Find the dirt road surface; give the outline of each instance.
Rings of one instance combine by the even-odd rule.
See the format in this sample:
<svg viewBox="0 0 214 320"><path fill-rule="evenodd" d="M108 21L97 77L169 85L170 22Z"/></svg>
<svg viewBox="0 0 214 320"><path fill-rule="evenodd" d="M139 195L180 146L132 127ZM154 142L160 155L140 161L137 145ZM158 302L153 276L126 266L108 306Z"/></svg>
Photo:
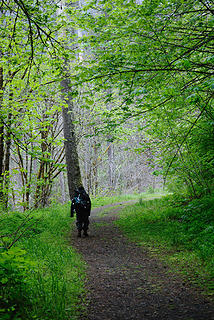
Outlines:
<svg viewBox="0 0 214 320"><path fill-rule="evenodd" d="M115 206L110 205L99 208L95 208L92 212L90 220L89 238L77 238L77 234L75 229L72 230L72 244L82 255L87 264L87 273L88 279L86 285L88 291L87 302L87 315L81 315L80 320L214 320L214 305L201 295L199 291L186 284L179 276L174 274L169 271L168 267L161 262L156 258L150 256L146 249L141 248L128 240L114 224L120 210L125 204L118 204Z"/></svg>

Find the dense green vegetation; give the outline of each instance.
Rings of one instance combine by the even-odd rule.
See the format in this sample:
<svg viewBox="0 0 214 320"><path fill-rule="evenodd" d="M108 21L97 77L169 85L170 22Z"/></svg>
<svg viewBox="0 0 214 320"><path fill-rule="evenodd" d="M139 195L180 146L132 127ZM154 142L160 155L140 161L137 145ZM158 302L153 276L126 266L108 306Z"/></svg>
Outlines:
<svg viewBox="0 0 214 320"><path fill-rule="evenodd" d="M70 246L68 240L70 220L68 206L58 206L32 211L37 208L47 207L56 197L57 192L66 194L65 179L65 144L69 142L76 154L67 167L75 177L74 162L82 161L82 172L87 177L88 185L97 197L93 201L95 207L122 201L137 200L137 195L107 198L99 197L98 174L105 182L106 175L98 168L107 159L109 166L109 194L122 193L122 189L114 191L112 170L120 172L120 165L114 166L112 144L127 141L120 159L126 158L125 150L130 150L147 164L154 177L160 176L167 190L181 196L139 203L125 209L118 224L131 238L155 251L163 252L171 264L196 276L198 283L211 290L210 278L214 275L213 266L214 240L213 236L214 124L213 98L214 94L214 12L212 0L126 0L97 0L81 1L81 5L74 1L34 0L3 0L0 6L0 195L1 247L0 256L1 310L3 319L75 319L78 314L77 304L83 296L84 263ZM86 156L83 144L88 151L90 165L83 165ZM65 138L62 133L67 124L67 131L74 139ZM64 120L63 112L70 115L70 124ZM134 136L137 142L134 146L128 143ZM60 183L64 192L54 189ZM99 148L104 140L108 147ZM80 140L77 149L75 135ZM21 212L12 212L14 208Z"/></svg>
<svg viewBox="0 0 214 320"><path fill-rule="evenodd" d="M138 136L138 146L128 146L140 156L149 153L148 163L154 168L153 174L162 176L166 182L170 183L173 190L180 188L186 190L192 198L198 198L205 194L211 194L213 189L214 118L213 111L213 1L189 0L148 0L142 1L100 0L82 1L79 7L71 1L59 2L52 0L39 1L27 0L4 1L1 6L0 54L0 198L5 207L12 202L26 209L40 205L44 206L48 204L54 182L65 167L64 140L62 136L62 110L67 110L69 103L73 106L69 112L75 115L72 121L78 134L86 145L88 137L93 137L93 152L98 153L100 142L98 136L111 143L134 136ZM97 156L93 169L95 177L91 190L97 189L97 166L101 159ZM67 85L67 100L62 94L62 83L65 79L69 81ZM15 184L19 177L19 187ZM11 167L12 157L15 162Z"/></svg>
<svg viewBox="0 0 214 320"><path fill-rule="evenodd" d="M1 239L5 248L1 248L0 268L1 282L1 319L71 319L77 319L79 312L84 310L84 295L85 263L70 245L69 241L70 227L69 206L56 205L47 209L34 211L29 215L32 219L30 229L27 228L22 236L9 250L5 249L11 242L17 231L17 226L21 226L25 220L23 213L11 212L1 216L1 228L4 234L12 235ZM136 201L136 204L129 204L123 210L117 223L125 234L139 245L147 248L151 254L158 255L169 265L171 270L182 272L184 277L202 288L209 294L213 294L213 286L212 281L214 273L214 239L213 235L214 225L213 211L214 205L214 198L209 196L191 201L183 198L170 195L164 196L160 193L146 193L139 195L124 195L112 197L97 198L92 200L93 207L101 206L131 200ZM22 227L20 234L24 232Z"/></svg>
<svg viewBox="0 0 214 320"><path fill-rule="evenodd" d="M31 227L15 245L8 250L1 248L0 265L0 285L1 306L0 304L1 319L70 319L77 319L84 296L84 290L83 283L85 275L84 272L85 265L81 258L70 245L69 241L71 221L69 215L69 210L68 206L63 206L57 205L57 206L31 213L32 218L31 223ZM17 226L21 226L24 221L24 215L17 212L13 212L1 216L1 229L4 234L11 234L17 231ZM11 238L5 237L2 239L5 246L13 239L13 235Z"/></svg>
<svg viewBox="0 0 214 320"><path fill-rule="evenodd" d="M83 60L78 63L76 67L79 83L90 82L89 89L84 92L84 97L90 98L95 116L102 117L102 122L95 126L98 133L109 133L114 141L121 138L123 127L126 135L138 132L141 137L136 151L141 154L150 149L159 166L159 170L154 170L154 174L161 174L177 188L186 189L191 197L199 197L203 194L211 194L213 187L213 154L214 150L213 107L213 1L207 1L194 0L152 1L124 1L119 0L101 1L91 0L72 13L76 18L76 25L85 31L84 37L79 39L80 44L88 53Z"/></svg>
<svg viewBox="0 0 214 320"><path fill-rule="evenodd" d="M156 254L169 264L170 268L182 272L185 278L202 287L207 294L214 294L213 280L214 272L214 217L213 213L214 207L214 198L209 196L203 198L199 200L188 201L182 198L173 196L168 196L163 198L146 201L139 200L140 202L124 209L120 216L120 219L117 223L129 238L136 242L141 246L148 248L150 253Z"/></svg>
<svg viewBox="0 0 214 320"><path fill-rule="evenodd" d="M85 263L70 245L69 241L71 224L70 211L70 205L56 205L46 209L30 211L24 214L19 212L10 212L1 215L0 223L0 227L4 236L1 237L0 276L1 289L0 290L1 302L0 307L1 319L71 319L77 319L80 311L84 312L84 307L83 303L85 294L84 284L85 274ZM160 193L154 194L145 193L140 195L136 194L110 197L99 197L92 200L92 206L97 207L130 200L139 201L140 197L144 199L150 199L154 197L161 197Z"/></svg>

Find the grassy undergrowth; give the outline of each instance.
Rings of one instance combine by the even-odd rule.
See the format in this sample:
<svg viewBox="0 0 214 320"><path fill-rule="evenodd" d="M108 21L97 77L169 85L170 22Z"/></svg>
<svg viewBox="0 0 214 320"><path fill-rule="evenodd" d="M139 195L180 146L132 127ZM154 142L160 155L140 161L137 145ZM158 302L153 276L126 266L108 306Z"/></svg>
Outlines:
<svg viewBox="0 0 214 320"><path fill-rule="evenodd" d="M131 194L117 195L109 197L100 197L92 198L92 207L99 207L111 204L115 204L121 202L129 201L133 200L134 201L138 201L141 199L151 199L161 197L167 193L142 193L140 194Z"/></svg>
<svg viewBox="0 0 214 320"><path fill-rule="evenodd" d="M158 254L170 265L172 269L183 273L187 279L203 288L206 294L213 295L214 291L213 279L214 275L214 217L213 213L214 209L214 198L210 197L206 197L202 199L194 200L186 204L176 200L171 196L160 199L156 199L149 201L141 201L137 204L126 207L120 215L120 219L116 222L127 235L130 238L140 245L148 247L153 254Z"/></svg>
<svg viewBox="0 0 214 320"><path fill-rule="evenodd" d="M0 315L0 319L11 319L15 320L22 319L55 319L59 320L72 319L77 319L81 302L84 298L84 294L83 283L85 275L85 266L80 257L69 244L70 219L68 206L56 206L51 208L37 211L32 213L33 219L33 225L26 233L12 248L7 251L2 248L0 258L0 265L1 285L0 294L1 298ZM17 227L23 223L24 214L18 213L9 213L7 214L2 214L0 219L2 234L11 234ZM11 239L4 238L3 241L11 241Z"/></svg>

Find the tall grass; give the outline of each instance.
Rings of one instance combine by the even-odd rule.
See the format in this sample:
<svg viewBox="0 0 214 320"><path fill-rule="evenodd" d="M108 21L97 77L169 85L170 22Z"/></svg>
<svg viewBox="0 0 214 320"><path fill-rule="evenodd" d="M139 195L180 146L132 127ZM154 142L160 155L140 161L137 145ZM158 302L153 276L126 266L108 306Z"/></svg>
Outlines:
<svg viewBox="0 0 214 320"><path fill-rule="evenodd" d="M26 235L16 244L16 248L23 248L26 252L22 257L23 261L27 259L34 262L31 267L30 265L22 276L21 287L22 302L20 299L12 297L12 308L10 307L9 311L2 309L2 319L55 319L60 320L73 319L77 319L79 312L83 310L84 291L85 265L81 258L70 245L69 240L69 235L71 222L68 206L57 206L43 210L39 210L32 213L36 222ZM1 217L2 222L4 222L3 233L14 230L19 225L22 220L22 214L16 213L11 213ZM20 261L19 265L23 265L22 261ZM21 285L18 282L17 289Z"/></svg>
<svg viewBox="0 0 214 320"><path fill-rule="evenodd" d="M133 201L133 202L136 201L137 202L143 199L151 199L161 197L164 195L166 195L166 193L162 192L155 192L151 194L144 192L146 193L142 193L138 194L139 193L128 194L118 195L106 197L99 197L93 198L92 196L92 206L95 207L99 207L111 204L115 204L120 202Z"/></svg>
<svg viewBox="0 0 214 320"><path fill-rule="evenodd" d="M120 216L120 220L116 222L129 237L140 245L145 246L154 254L158 252L160 257L167 261L174 268L184 273L188 278L202 286L209 294L213 294L214 258L214 201L214 197L206 197L202 199L197 199L185 204L180 203L172 197L167 197L162 199L156 199L149 201L144 201L128 207L124 209Z"/></svg>

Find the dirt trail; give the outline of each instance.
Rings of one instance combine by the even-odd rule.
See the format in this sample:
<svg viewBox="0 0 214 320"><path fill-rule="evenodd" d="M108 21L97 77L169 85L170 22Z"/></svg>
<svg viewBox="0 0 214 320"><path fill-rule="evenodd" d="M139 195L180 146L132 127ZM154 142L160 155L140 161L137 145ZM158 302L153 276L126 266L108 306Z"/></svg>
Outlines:
<svg viewBox="0 0 214 320"><path fill-rule="evenodd" d="M72 243L83 256L88 265L88 281L86 285L88 290L88 316L81 316L79 320L191 320L214 320L214 305L201 296L195 289L189 287L180 279L175 275L169 272L168 268L164 264L150 256L147 251L130 242L122 235L120 230L112 222L117 218L117 214L124 205L118 203L116 207L110 206L106 206L92 211L89 238L76 238L76 231L72 231Z"/></svg>

